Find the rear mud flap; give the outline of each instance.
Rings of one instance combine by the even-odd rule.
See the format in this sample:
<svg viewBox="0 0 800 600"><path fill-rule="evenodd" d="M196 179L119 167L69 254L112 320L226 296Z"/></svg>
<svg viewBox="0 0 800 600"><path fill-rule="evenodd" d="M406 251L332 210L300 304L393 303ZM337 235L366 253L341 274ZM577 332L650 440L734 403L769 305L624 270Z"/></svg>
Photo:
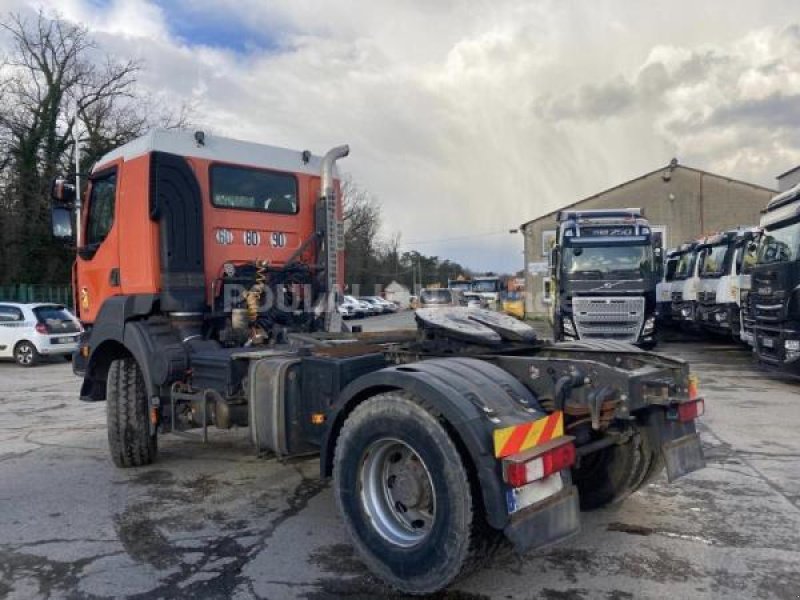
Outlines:
<svg viewBox="0 0 800 600"><path fill-rule="evenodd" d="M525 509L513 515L510 524L505 527L504 532L516 551L522 553L534 549L540 549L569 538L576 534L580 531L580 523L578 493L574 486L570 486L563 492L538 504Z"/></svg>
<svg viewBox="0 0 800 600"><path fill-rule="evenodd" d="M672 482L682 476L705 467L705 461L698 433L692 433L671 441L667 442L662 445L662 452L665 462L668 481Z"/></svg>

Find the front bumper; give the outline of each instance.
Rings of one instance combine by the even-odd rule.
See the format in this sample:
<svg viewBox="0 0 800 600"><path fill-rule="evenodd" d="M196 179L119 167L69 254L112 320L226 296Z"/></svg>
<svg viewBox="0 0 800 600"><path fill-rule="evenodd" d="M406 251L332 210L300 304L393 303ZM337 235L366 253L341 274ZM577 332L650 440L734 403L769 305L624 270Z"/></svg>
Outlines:
<svg viewBox="0 0 800 600"><path fill-rule="evenodd" d="M795 367L800 366L800 331L797 327L765 325L756 324L753 330L753 348L759 360L769 365L780 367Z"/></svg>
<svg viewBox="0 0 800 600"><path fill-rule="evenodd" d="M721 332L727 332L731 331L733 319L734 309L738 312L738 308L736 305L724 304L712 304L706 305L702 304L698 304L696 317L698 323L709 330Z"/></svg>
<svg viewBox="0 0 800 600"><path fill-rule="evenodd" d="M504 530L505 535L513 545L516 551L521 553L534 549L539 549L565 540L577 534L580 530L580 517L577 487L569 485L558 494L520 511L512 515L509 523Z"/></svg>

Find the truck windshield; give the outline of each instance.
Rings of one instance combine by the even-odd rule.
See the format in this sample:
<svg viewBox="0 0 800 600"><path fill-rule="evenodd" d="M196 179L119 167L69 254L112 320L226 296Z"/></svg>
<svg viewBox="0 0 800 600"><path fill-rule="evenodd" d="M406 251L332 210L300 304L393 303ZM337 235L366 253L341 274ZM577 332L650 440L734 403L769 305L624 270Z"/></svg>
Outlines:
<svg viewBox="0 0 800 600"><path fill-rule="evenodd" d="M714 277L722 274L726 256L730 246L721 244L707 248L700 273L701 277Z"/></svg>
<svg viewBox="0 0 800 600"><path fill-rule="evenodd" d="M665 274L664 279L668 282L672 281L675 277L676 269L679 261L678 258L669 258L666 263L665 270Z"/></svg>
<svg viewBox="0 0 800 600"><path fill-rule="evenodd" d="M680 256L676 269L674 279L679 280L689 278L693 273L697 255L695 251L687 252Z"/></svg>
<svg viewBox="0 0 800 600"><path fill-rule="evenodd" d="M800 250L800 222L796 222L788 225L764 232L758 251L758 264L766 264L784 262L791 262L798 259L798 250Z"/></svg>
<svg viewBox="0 0 800 600"><path fill-rule="evenodd" d="M654 263L652 245L643 245L566 247L564 251L563 271L571 280L602 279L632 280L640 279L652 272Z"/></svg>
<svg viewBox="0 0 800 600"><path fill-rule="evenodd" d="M498 291L499 286L499 282L496 280L488 280L484 281L474 281L472 285L472 290L476 292L494 292Z"/></svg>

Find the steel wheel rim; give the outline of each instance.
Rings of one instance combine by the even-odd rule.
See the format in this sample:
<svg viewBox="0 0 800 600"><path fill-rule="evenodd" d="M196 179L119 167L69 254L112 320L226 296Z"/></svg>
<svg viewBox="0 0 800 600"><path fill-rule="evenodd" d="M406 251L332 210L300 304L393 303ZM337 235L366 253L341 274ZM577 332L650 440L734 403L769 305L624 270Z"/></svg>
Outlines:
<svg viewBox="0 0 800 600"><path fill-rule="evenodd" d="M32 363L33 354L32 349L28 344L24 344L19 347L17 351L18 357L18 363L26 365Z"/></svg>
<svg viewBox="0 0 800 600"><path fill-rule="evenodd" d="M359 474L359 483L362 506L376 531L387 541L396 546L407 548L417 545L425 539L432 529L435 520L436 506L433 482L428 468L414 449L406 443L396 439L381 439L371 444L364 453Z"/></svg>

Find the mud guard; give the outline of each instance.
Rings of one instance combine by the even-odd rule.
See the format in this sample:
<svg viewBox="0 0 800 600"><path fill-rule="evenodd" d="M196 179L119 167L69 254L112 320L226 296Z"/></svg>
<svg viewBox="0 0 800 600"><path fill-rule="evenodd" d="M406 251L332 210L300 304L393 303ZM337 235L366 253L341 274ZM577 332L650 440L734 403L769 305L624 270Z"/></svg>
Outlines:
<svg viewBox="0 0 800 600"><path fill-rule="evenodd" d="M653 448L659 448L665 464L667 477L670 482L682 476L705 467L705 462L699 437L694 421L683 423L667 419L667 412L662 406L649 410L643 417L642 433L647 436Z"/></svg>
<svg viewBox="0 0 800 600"><path fill-rule="evenodd" d="M385 368L368 374L354 381L343 389L331 410L322 441L321 454L321 473L324 478L331 475L336 439L347 415L360 401L379 393L393 389L406 391L417 399L422 405L439 414L462 447L469 455L481 487L481 493L489 525L502 531L510 521L499 463L494 456L492 432L502 418L528 421L547 416L531 392L509 373L485 361L466 358L445 358Z"/></svg>
<svg viewBox="0 0 800 600"><path fill-rule="evenodd" d="M662 444L662 452L665 462L667 477L670 483L682 476L703 468L706 466L698 433L686 435L677 439L666 442Z"/></svg>
<svg viewBox="0 0 800 600"><path fill-rule="evenodd" d="M532 549L542 549L570 538L580 533L580 513L578 492L575 487L570 486L556 496L549 498L538 504L527 508L512 516L510 522L504 529L504 533L514 547L517 552L522 553Z"/></svg>

